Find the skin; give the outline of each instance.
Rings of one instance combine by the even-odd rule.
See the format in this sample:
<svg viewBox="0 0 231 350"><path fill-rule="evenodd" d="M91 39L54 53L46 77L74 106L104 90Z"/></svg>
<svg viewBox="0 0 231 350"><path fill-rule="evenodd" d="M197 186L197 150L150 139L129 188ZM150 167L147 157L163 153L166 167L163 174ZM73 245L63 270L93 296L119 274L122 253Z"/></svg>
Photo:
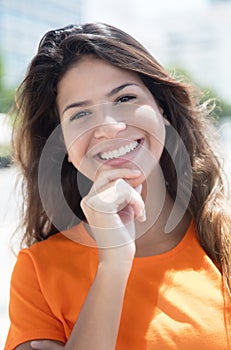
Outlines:
<svg viewBox="0 0 231 350"><path fill-rule="evenodd" d="M168 192L163 196L163 184L159 163L165 139L165 120L154 98L137 74L115 67L95 57L84 57L67 72L58 84L57 103L70 163L95 182L89 193L82 201L81 205L99 249L99 262L97 274L68 342L64 345L50 340L33 341L22 344L16 348L20 350L33 349L79 349L109 350L115 348L125 290L134 257L159 254L168 251L177 245L185 233L191 219L187 213L171 233L166 235L163 230L173 204ZM130 153L130 158L107 162L102 160L99 156L130 143L135 140L143 140L136 149ZM150 187L154 195L151 204L145 202L146 194ZM158 219L152 221L154 212L158 213ZM145 234L137 236L137 232L143 230Z"/></svg>
<svg viewBox="0 0 231 350"><path fill-rule="evenodd" d="M120 169L123 165L108 166L99 161L97 154L102 153L111 149L116 149L131 141L143 138L143 147L132 162L124 164L126 169L132 169L137 168L144 172L145 178L149 175L153 167L153 161L158 161L162 153L165 136L164 120L152 95L143 83L137 74L113 66L97 58L85 57L67 72L59 84L58 89L57 103L62 123L63 130L70 161L88 177L95 181L96 172L114 168ZM136 184L144 182L143 176ZM148 160L144 163L146 156Z"/></svg>

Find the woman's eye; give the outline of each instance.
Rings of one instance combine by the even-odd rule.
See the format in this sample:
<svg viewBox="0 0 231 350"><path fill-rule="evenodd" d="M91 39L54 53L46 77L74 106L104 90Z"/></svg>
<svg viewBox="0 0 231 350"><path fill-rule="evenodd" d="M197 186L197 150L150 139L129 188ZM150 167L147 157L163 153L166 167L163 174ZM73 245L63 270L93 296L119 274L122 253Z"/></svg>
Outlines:
<svg viewBox="0 0 231 350"><path fill-rule="evenodd" d="M75 119L80 119L91 114L91 112L89 111L81 111L77 113L70 117L70 121L77 120Z"/></svg>
<svg viewBox="0 0 231 350"><path fill-rule="evenodd" d="M137 98L135 96L129 95L125 95L127 96L123 96L119 98L116 102L118 103L122 103L127 102L131 100Z"/></svg>

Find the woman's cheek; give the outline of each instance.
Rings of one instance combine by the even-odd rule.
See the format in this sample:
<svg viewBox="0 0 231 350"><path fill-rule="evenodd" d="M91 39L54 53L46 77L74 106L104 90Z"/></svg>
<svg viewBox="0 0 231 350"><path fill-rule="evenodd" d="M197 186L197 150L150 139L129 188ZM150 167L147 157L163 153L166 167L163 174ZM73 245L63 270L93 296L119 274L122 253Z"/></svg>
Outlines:
<svg viewBox="0 0 231 350"><path fill-rule="evenodd" d="M149 134L155 138L155 139L161 143L163 143L163 142L165 138L165 127L164 120L162 115L158 109L154 109L150 106L142 106L136 110L136 116L135 120L137 124L139 123L142 128Z"/></svg>

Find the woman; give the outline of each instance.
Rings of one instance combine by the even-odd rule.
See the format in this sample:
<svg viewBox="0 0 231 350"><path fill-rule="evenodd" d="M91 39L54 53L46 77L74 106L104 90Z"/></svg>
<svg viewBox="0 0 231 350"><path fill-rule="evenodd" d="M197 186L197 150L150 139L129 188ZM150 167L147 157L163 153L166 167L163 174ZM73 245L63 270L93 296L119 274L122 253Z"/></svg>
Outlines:
<svg viewBox="0 0 231 350"><path fill-rule="evenodd" d="M209 117L211 110L206 104L200 105L193 89L188 85L173 79L136 40L120 30L106 24L87 24L82 26L73 25L48 32L42 39L19 92L17 103L18 108L17 135L15 142L16 155L23 172L25 197L23 242L28 246L20 252L12 276L10 310L11 324L5 349L166 349L228 349L230 345L230 299L229 295L230 275L230 217L228 213L227 192L220 163L214 146L216 141Z"/></svg>

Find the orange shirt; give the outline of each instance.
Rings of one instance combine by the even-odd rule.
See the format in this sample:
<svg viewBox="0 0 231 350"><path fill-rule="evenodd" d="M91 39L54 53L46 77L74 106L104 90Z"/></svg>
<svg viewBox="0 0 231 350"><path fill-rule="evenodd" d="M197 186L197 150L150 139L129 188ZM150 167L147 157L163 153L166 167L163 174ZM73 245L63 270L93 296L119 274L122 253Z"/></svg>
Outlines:
<svg viewBox="0 0 231 350"><path fill-rule="evenodd" d="M196 238L194 224L192 223L182 241L173 250L157 256L135 258L127 286L125 296L116 350L141 350L145 349L152 350L220 350L231 349L230 336L230 319L231 311L229 298L224 296L224 291L221 274L200 246ZM13 272L11 286L10 311L11 324L5 348L7 350L13 349L21 343L34 339L52 339L66 342L75 323L82 305L95 276L97 268L97 249L74 242L69 239L59 232L48 239L20 252ZM81 223L75 229L85 235L84 227Z"/></svg>

